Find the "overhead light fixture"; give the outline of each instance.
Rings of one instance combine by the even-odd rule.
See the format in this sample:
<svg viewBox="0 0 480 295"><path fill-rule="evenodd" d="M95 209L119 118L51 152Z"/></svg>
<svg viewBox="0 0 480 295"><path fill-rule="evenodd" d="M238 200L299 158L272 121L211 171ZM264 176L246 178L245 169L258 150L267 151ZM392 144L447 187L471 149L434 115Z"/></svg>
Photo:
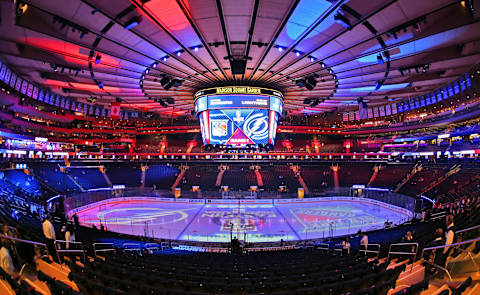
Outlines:
<svg viewBox="0 0 480 295"><path fill-rule="evenodd" d="M98 84L98 87L101 89L105 88L104 87L103 81L102 83L101 80Z"/></svg>
<svg viewBox="0 0 480 295"><path fill-rule="evenodd" d="M309 76L311 77L307 77L306 80L307 84L310 84L312 86L312 90L317 84L317 81L314 76Z"/></svg>
<svg viewBox="0 0 480 295"><path fill-rule="evenodd" d="M95 64L99 64L101 61L101 55L97 54L95 60Z"/></svg>
<svg viewBox="0 0 480 295"><path fill-rule="evenodd" d="M180 51L175 52L176 55L180 57L182 54L182 50L178 50Z"/></svg>
<svg viewBox="0 0 480 295"><path fill-rule="evenodd" d="M294 52L296 57L297 56L298 57L302 55L302 52L295 50Z"/></svg>
<svg viewBox="0 0 480 295"><path fill-rule="evenodd" d="M162 59L163 62L166 62L168 58L168 56L164 56Z"/></svg>
<svg viewBox="0 0 480 295"><path fill-rule="evenodd" d="M285 47L278 45L276 45L277 50L280 52L281 52L286 49Z"/></svg>
<svg viewBox="0 0 480 295"><path fill-rule="evenodd" d="M315 107L319 105L320 104L320 100L319 99L315 99L315 101L313 101L313 103L309 106L314 107Z"/></svg>
<svg viewBox="0 0 480 295"><path fill-rule="evenodd" d="M351 24L347 17L339 10L334 16L334 20L338 23L343 26L349 30L351 30Z"/></svg>
<svg viewBox="0 0 480 295"><path fill-rule="evenodd" d="M126 22L124 26L125 29L130 30L137 26L141 21L141 18L138 16L134 16L136 17L133 17Z"/></svg>
<svg viewBox="0 0 480 295"><path fill-rule="evenodd" d="M155 62L152 64L152 68L156 68L158 66L157 62Z"/></svg>
<svg viewBox="0 0 480 295"><path fill-rule="evenodd" d="M173 87L180 87L183 83L183 81L178 79L173 79L172 82L171 81Z"/></svg>
<svg viewBox="0 0 480 295"><path fill-rule="evenodd" d="M312 99L308 98L305 98L303 102L305 105L308 105L312 103Z"/></svg>
<svg viewBox="0 0 480 295"><path fill-rule="evenodd" d="M87 34L87 32L86 31L82 31L80 35L80 39L83 39Z"/></svg>
<svg viewBox="0 0 480 295"><path fill-rule="evenodd" d="M322 62L320 63L322 68L323 70L326 66L326 64Z"/></svg>
<svg viewBox="0 0 480 295"><path fill-rule="evenodd" d="M383 81L377 81L376 84L375 90L379 90L383 85Z"/></svg>
<svg viewBox="0 0 480 295"><path fill-rule="evenodd" d="M305 79L299 79L295 81L296 86L301 87L305 87L306 82Z"/></svg>
<svg viewBox="0 0 480 295"><path fill-rule="evenodd" d="M316 60L316 58L312 56L309 56L310 62L315 62Z"/></svg>
<svg viewBox="0 0 480 295"><path fill-rule="evenodd" d="M378 64L383 65L384 63L384 62L383 58L381 54L378 54L377 56L377 60Z"/></svg>
<svg viewBox="0 0 480 295"><path fill-rule="evenodd" d="M194 52L198 52L199 50L199 46L194 46L193 49Z"/></svg>
<svg viewBox="0 0 480 295"><path fill-rule="evenodd" d="M145 70L145 74L149 74L150 70L151 69L147 68Z"/></svg>

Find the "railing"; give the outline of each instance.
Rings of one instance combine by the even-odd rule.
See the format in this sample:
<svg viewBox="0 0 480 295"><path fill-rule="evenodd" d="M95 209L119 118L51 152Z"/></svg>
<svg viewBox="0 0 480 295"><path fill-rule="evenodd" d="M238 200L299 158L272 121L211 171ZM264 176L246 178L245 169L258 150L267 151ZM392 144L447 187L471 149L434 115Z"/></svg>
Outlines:
<svg viewBox="0 0 480 295"><path fill-rule="evenodd" d="M340 252L338 253L343 254L343 245L341 244L335 244L334 247L333 251L335 252L333 253Z"/></svg>
<svg viewBox="0 0 480 295"><path fill-rule="evenodd" d="M151 251L156 251L161 250L161 246L159 244L155 243L146 243L144 246L146 250Z"/></svg>
<svg viewBox="0 0 480 295"><path fill-rule="evenodd" d="M380 253L381 245L379 244L369 244L365 245L361 245L360 247L362 247L366 246L366 248L364 249L360 249L359 252L363 252L366 256L368 252L369 253L376 253L375 259L376 258L378 258ZM370 247L376 248L376 250L369 250L369 246Z"/></svg>
<svg viewBox="0 0 480 295"><path fill-rule="evenodd" d="M456 234L462 237L463 237L464 234L468 232L475 231L473 230L477 230L479 231L478 234L479 238L480 236L480 225L476 225L476 226L471 227L457 231L456 230Z"/></svg>
<svg viewBox="0 0 480 295"><path fill-rule="evenodd" d="M59 240L55 240L55 244L57 251L57 253L82 253L84 260L86 257L86 256L83 244L84 243L72 241ZM80 246L80 249L71 249L70 247L73 246ZM65 244L65 248L60 245L64 244ZM67 249L66 245L68 244L69 248ZM61 246L59 248L58 245L59 245Z"/></svg>
<svg viewBox="0 0 480 295"><path fill-rule="evenodd" d="M127 251L133 252L137 252L141 251L141 245L137 243L123 243L122 247L124 252L129 252Z"/></svg>
<svg viewBox="0 0 480 295"><path fill-rule="evenodd" d="M98 252L115 252L115 251L113 243L94 243L93 246L95 256L96 256ZM97 249L97 246L105 246L103 245L107 246L107 245L112 247L107 248Z"/></svg>
<svg viewBox="0 0 480 295"><path fill-rule="evenodd" d="M318 244L313 244L313 247L317 246L316 247L316 249L319 250L323 250L328 252L330 248L330 245L327 243L316 243ZM308 245L307 246L308 248Z"/></svg>
<svg viewBox="0 0 480 295"><path fill-rule="evenodd" d="M438 219L445 218L446 214L446 211L440 211L442 212L434 213L432 214L430 219L433 221Z"/></svg>
<svg viewBox="0 0 480 295"><path fill-rule="evenodd" d="M414 261L418 253L419 245L418 243L397 243L395 244L390 244L389 249L387 260L390 260L390 256L393 255L406 255L413 256L413 259ZM410 246L412 247L412 251L411 252L399 251L392 251L392 247L408 247L406 246Z"/></svg>
<svg viewBox="0 0 480 295"><path fill-rule="evenodd" d="M469 252L461 248L460 247L460 246L473 243L480 242L480 238L476 238L469 240L440 246L423 248L422 253L422 257L424 257L425 251L429 251L448 248L451 247L465 253L469 253ZM445 267L436 264L426 260L423 261L425 262L439 268L447 274L450 280L452 280L452 277L449 270ZM477 271L479 271L480 269L479 269L477 264L473 258L471 254L470 253L470 258L475 266Z"/></svg>
<svg viewBox="0 0 480 295"><path fill-rule="evenodd" d="M48 247L44 243L36 242L28 240L19 239L19 238L12 237L2 234L0 234L0 238L10 240L19 243L24 243L34 245L34 247L41 248L45 249L44 250L44 254L49 255ZM12 247L15 247L15 243L12 243ZM58 251L57 253L57 257L59 260Z"/></svg>

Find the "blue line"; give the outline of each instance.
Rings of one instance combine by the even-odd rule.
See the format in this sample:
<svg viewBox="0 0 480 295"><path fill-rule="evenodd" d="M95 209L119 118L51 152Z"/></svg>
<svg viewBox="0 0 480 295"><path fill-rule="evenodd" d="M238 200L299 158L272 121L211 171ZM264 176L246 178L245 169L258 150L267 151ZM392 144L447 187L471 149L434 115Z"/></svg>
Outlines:
<svg viewBox="0 0 480 295"><path fill-rule="evenodd" d="M298 240L303 240L300 237L300 236L295 230L285 217L281 212L276 206L274 202L273 205L273 206L279 214L285 221L292 231L297 237Z"/></svg>
<svg viewBox="0 0 480 295"><path fill-rule="evenodd" d="M202 206L197 212L194 216L190 221L180 233L177 237L176 240L180 240L180 238L187 229L196 218L198 214L202 211L205 206L205 201Z"/></svg>

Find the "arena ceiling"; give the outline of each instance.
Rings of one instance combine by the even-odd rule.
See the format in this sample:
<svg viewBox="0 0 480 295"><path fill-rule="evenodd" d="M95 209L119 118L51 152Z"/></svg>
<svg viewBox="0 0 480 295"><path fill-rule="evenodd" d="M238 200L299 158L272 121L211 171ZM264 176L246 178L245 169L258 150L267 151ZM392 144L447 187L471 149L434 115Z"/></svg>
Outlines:
<svg viewBox="0 0 480 295"><path fill-rule="evenodd" d="M454 79L480 61L480 26L478 9L474 10L475 1L432 0L428 1L408 0L143 0L31 0L15 3L9 0L1 2L0 58L8 63L21 75L40 85L45 85L62 95L106 105L121 100L122 108L154 112L168 116L188 115L193 108L193 93L200 88L224 85L261 85L281 90L286 97L285 108L295 114L311 114L355 109L359 96L370 105L382 105L403 97L422 95ZM239 74L232 73L232 65Z"/></svg>

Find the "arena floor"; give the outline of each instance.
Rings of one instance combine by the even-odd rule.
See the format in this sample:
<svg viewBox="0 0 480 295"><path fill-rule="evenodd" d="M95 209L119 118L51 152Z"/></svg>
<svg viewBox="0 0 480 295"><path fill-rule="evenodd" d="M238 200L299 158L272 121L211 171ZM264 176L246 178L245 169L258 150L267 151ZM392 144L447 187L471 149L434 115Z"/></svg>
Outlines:
<svg viewBox="0 0 480 295"><path fill-rule="evenodd" d="M98 227L102 224L108 230L121 233L167 239L216 242L230 242L230 236L236 236L249 242L269 242L282 240L302 240L338 236L382 228L387 220L399 224L411 219L411 213L404 209L369 199L340 197L305 199L277 200L199 200L134 197L107 200L72 210L69 215L77 212L81 225Z"/></svg>

